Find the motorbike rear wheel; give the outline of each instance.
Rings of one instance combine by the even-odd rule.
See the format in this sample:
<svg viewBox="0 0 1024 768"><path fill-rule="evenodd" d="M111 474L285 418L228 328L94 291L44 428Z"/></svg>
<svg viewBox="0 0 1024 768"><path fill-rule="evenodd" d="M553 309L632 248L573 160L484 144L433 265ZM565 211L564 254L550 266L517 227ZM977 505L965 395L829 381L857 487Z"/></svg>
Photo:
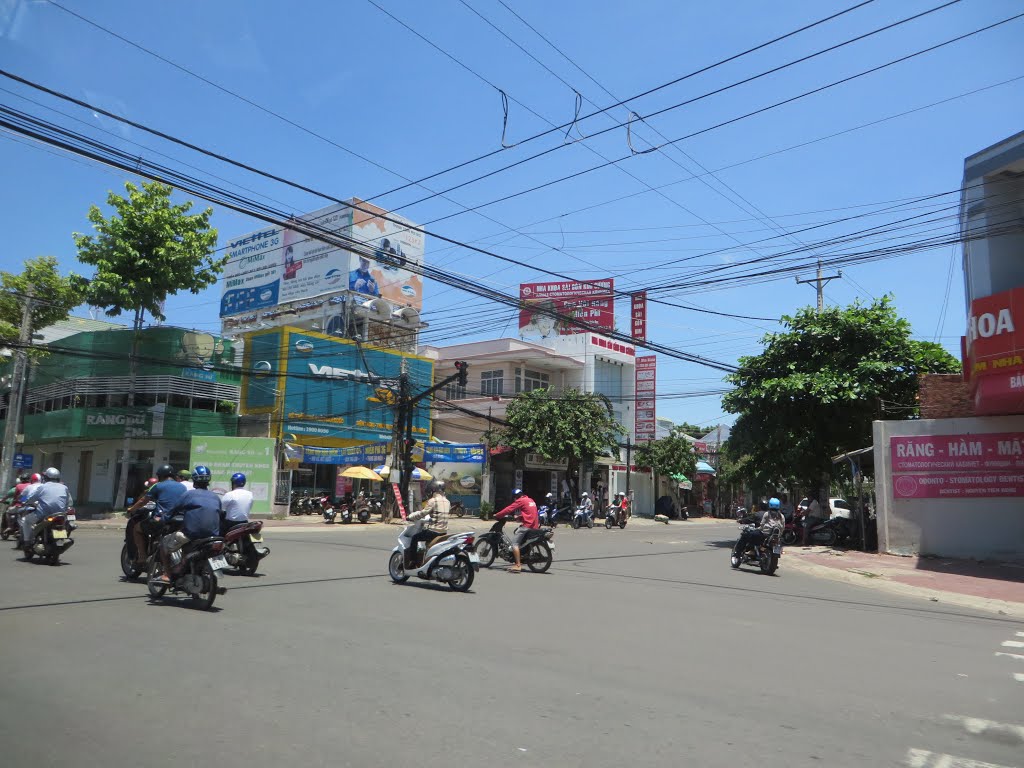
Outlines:
<svg viewBox="0 0 1024 768"><path fill-rule="evenodd" d="M551 567L553 559L552 553L548 544L544 541L537 541L527 546L525 551L522 555L522 560L532 572L539 573L544 573Z"/></svg>
<svg viewBox="0 0 1024 768"><path fill-rule="evenodd" d="M480 538L475 545L475 551L479 559L481 567L488 568L492 565L496 557L496 549L492 541L487 538Z"/></svg>
<svg viewBox="0 0 1024 768"><path fill-rule="evenodd" d="M388 567L389 575L395 583L403 583L407 581L409 577L405 570L404 558L401 552L396 551L391 554Z"/></svg>
<svg viewBox="0 0 1024 768"><path fill-rule="evenodd" d="M594 528L594 522L593 518L588 518L587 523L587 527L590 529Z"/></svg>
<svg viewBox="0 0 1024 768"><path fill-rule="evenodd" d="M831 528L826 528L813 532L811 538L813 542L826 546L832 546L836 543L837 537L835 530Z"/></svg>
<svg viewBox="0 0 1024 768"><path fill-rule="evenodd" d="M452 591L461 592L465 592L469 590L473 583L475 575L475 571L468 557L461 553L456 560L456 566L458 573L457 577L452 579L447 582Z"/></svg>
<svg viewBox="0 0 1024 768"><path fill-rule="evenodd" d="M204 586L208 586L208 590L205 594L190 594L191 598L198 606L204 610L209 610L213 605L217 594L218 582L216 575L207 561L202 566L200 573Z"/></svg>
<svg viewBox="0 0 1024 768"><path fill-rule="evenodd" d="M796 531L787 529L783 532L781 541L785 545L792 545L796 543L798 537Z"/></svg>
<svg viewBox="0 0 1024 768"><path fill-rule="evenodd" d="M769 575L774 574L778 567L779 556L772 553L762 554L759 564L762 573Z"/></svg>
<svg viewBox="0 0 1024 768"><path fill-rule="evenodd" d="M620 529L624 529L626 526L627 522L627 518L624 517L618 524L618 525Z"/></svg>

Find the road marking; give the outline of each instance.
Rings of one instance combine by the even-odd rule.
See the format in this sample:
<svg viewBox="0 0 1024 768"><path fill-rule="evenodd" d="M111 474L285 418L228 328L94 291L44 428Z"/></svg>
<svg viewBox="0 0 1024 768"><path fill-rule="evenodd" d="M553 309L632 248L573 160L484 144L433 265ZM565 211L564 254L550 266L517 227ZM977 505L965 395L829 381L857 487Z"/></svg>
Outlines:
<svg viewBox="0 0 1024 768"><path fill-rule="evenodd" d="M1024 648L1024 642L1020 641L1007 640L1001 643L1002 647L1020 648Z"/></svg>
<svg viewBox="0 0 1024 768"><path fill-rule="evenodd" d="M1018 631L1017 633L1016 631L1016 636L1020 637L1024 637L1024 632L1020 631Z"/></svg>
<svg viewBox="0 0 1024 768"><path fill-rule="evenodd" d="M941 753L936 753L925 750L911 748L908 752L904 763L911 768L1012 768L1011 766L1007 766L964 758Z"/></svg>
<svg viewBox="0 0 1024 768"><path fill-rule="evenodd" d="M1024 682L1024 673L1014 673L1014 679L1018 682Z"/></svg>
<svg viewBox="0 0 1024 768"><path fill-rule="evenodd" d="M1024 743L1024 726L999 722L980 718L946 714L944 719L962 726L969 734L983 736L997 740L1002 743Z"/></svg>
<svg viewBox="0 0 1024 768"><path fill-rule="evenodd" d="M1024 655L1017 654L1005 652L995 652L995 657L1008 657L1020 661L1024 661Z"/></svg>

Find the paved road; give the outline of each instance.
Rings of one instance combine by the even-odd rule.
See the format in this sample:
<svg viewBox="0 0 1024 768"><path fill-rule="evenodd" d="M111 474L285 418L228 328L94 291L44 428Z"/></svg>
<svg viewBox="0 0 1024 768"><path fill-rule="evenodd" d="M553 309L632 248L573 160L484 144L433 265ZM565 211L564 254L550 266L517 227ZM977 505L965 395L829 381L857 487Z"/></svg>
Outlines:
<svg viewBox="0 0 1024 768"><path fill-rule="evenodd" d="M735 525L698 522L619 530L558 531L555 567L546 575L481 572L469 595L421 583L393 586L384 574L396 527L274 532L263 575L231 578L213 613L192 610L182 601L148 602L144 586L119 580L119 536L113 531L82 532L61 568L27 563L0 547L0 642L30 662L5 664L0 699L4 766L360 766L704 766L946 766L1024 766L1024 732L1011 726L1024 720L1024 654L1024 626L1002 617L891 596L787 570L784 557L778 578L728 568L727 549L735 534Z"/></svg>

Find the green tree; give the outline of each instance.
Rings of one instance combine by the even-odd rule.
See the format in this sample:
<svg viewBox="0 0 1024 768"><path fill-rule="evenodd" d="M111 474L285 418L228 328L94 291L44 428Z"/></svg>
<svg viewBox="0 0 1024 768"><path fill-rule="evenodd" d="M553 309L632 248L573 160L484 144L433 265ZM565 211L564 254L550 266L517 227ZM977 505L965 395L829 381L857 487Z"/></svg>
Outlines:
<svg viewBox="0 0 1024 768"><path fill-rule="evenodd" d="M567 459L570 478L575 475L584 461L606 453L618 454L618 442L627 431L615 421L611 407L606 398L597 394L568 389L559 394L552 393L549 389L537 389L517 395L510 403L505 414L506 425L495 432L491 439L518 451L537 453L548 459Z"/></svg>
<svg viewBox="0 0 1024 768"><path fill-rule="evenodd" d="M124 312L132 312L134 333L129 358L129 374L131 381L128 398L129 407L134 406L134 382L139 335L146 312L158 320L164 320L164 303L168 296L184 291L196 294L215 283L228 258L214 256L218 231L209 227L212 209L191 215L192 203L171 204L172 187L153 182L143 184L141 189L128 181L125 198L110 191L107 202L114 212L108 217L95 205L87 213L96 235L73 234L80 261L96 268L86 297L91 305L104 308L107 316L118 316ZM126 430L118 488L115 504L125 496L130 455L130 437Z"/></svg>
<svg viewBox="0 0 1024 768"><path fill-rule="evenodd" d="M33 297L31 312L30 331L39 330L67 318L73 308L84 302L87 280L73 273L65 276L60 273L56 257L40 256L26 261L21 273L0 272L0 342L8 343L17 341L22 318L24 303L28 295Z"/></svg>
<svg viewBox="0 0 1024 768"><path fill-rule="evenodd" d="M726 411L739 414L728 441L728 454L751 483L768 487L792 480L808 488L816 488L831 471L831 456L871 444L872 420L883 415L911 418L915 413L920 373L958 373L961 364L937 344L912 340L910 322L898 316L889 296L866 305L857 303L845 308L829 308L819 313L808 307L782 320L786 330L764 336L762 354L740 359L738 371L725 377L736 388L722 399Z"/></svg>
<svg viewBox="0 0 1024 768"><path fill-rule="evenodd" d="M692 480L695 472L696 458L693 442L686 439L687 432L684 425L677 425L672 430L668 437L653 441L638 444L636 450L636 464L651 467L659 475L670 477L677 474L683 474Z"/></svg>

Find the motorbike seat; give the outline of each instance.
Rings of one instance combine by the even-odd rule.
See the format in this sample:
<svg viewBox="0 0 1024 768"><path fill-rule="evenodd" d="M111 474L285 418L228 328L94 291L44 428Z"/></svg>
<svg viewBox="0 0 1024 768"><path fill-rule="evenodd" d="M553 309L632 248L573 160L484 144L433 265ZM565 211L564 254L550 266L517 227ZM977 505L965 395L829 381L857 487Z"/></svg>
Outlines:
<svg viewBox="0 0 1024 768"><path fill-rule="evenodd" d="M184 547L185 550L195 550L211 544L218 541L224 541L223 537L215 536L214 537L210 537L192 540L187 543Z"/></svg>

